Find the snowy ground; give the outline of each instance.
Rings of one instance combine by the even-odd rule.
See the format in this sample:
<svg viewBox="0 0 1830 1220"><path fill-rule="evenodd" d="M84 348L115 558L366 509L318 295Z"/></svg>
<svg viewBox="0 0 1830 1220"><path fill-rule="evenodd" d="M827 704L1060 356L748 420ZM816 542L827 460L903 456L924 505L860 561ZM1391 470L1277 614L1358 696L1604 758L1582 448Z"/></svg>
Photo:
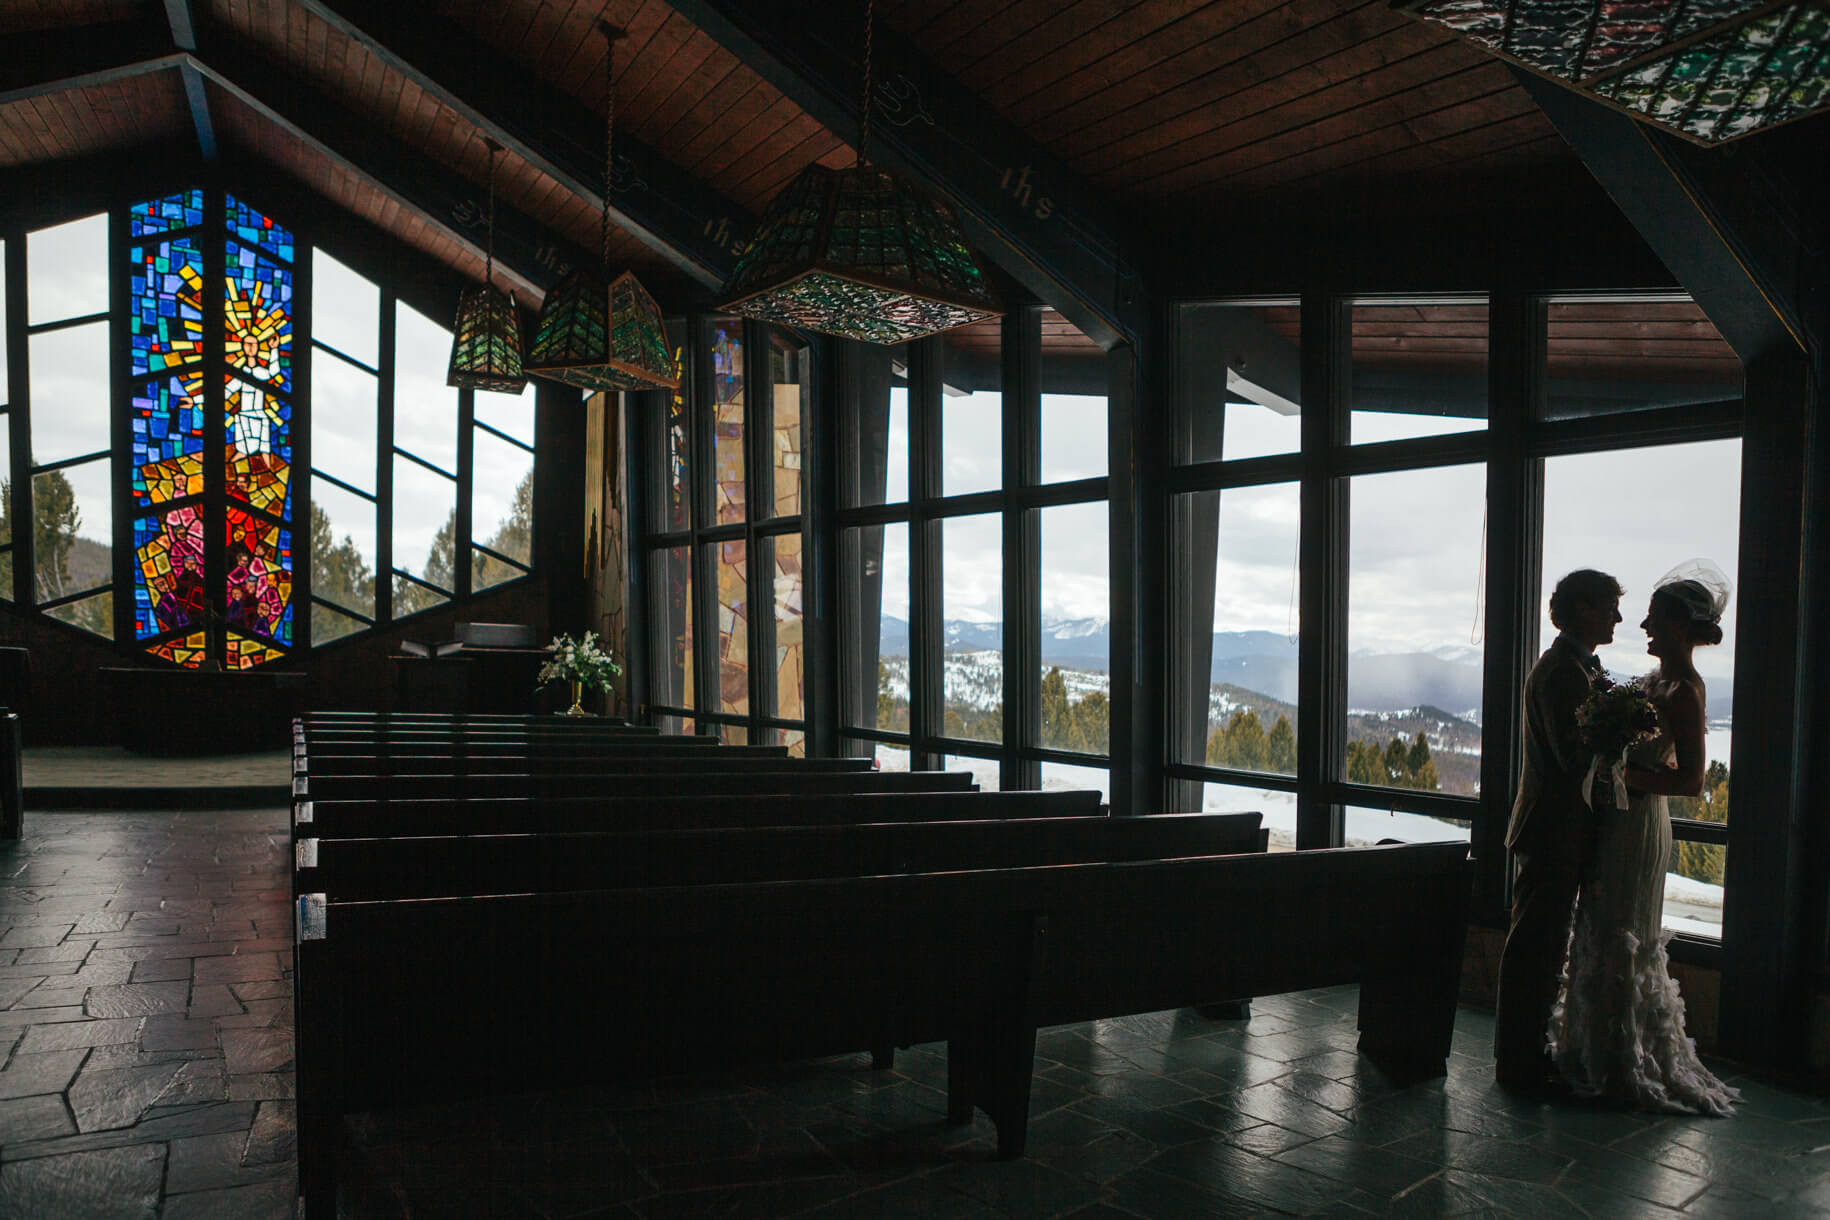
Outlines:
<svg viewBox="0 0 1830 1220"><path fill-rule="evenodd" d="M1448 841L1469 842L1469 828L1435 818L1403 812L1350 806L1346 811L1346 840L1349 845L1373 844L1385 838L1409 842ZM1292 793L1210 783L1204 786L1204 812L1261 812L1273 851L1294 850L1297 803ZM1723 887L1705 884L1673 873L1667 875L1664 925L1674 931L1720 939ZM1105 770L1044 763L1042 770L1044 788L1098 788L1104 801L1110 800L1109 777ZM993 791L999 787L999 768L993 761L955 756L946 760L946 770L970 770L982 790ZM876 751L883 770L907 770L908 752L880 745Z"/></svg>

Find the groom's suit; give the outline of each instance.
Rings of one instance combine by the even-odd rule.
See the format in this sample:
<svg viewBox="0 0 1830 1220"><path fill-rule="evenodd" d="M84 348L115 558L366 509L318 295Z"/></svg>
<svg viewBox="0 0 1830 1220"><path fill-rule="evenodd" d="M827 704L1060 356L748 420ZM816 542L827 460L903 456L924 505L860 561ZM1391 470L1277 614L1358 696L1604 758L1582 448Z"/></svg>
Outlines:
<svg viewBox="0 0 1830 1220"><path fill-rule="evenodd" d="M1576 712L1591 689L1593 656L1569 635L1559 635L1531 670L1525 682L1522 725L1523 773L1505 838L1516 868L1511 924L1501 960L1495 1031L1496 1075L1527 1084L1548 1074L1547 1031L1567 948L1575 902L1590 843L1593 820L1580 792L1589 761L1580 743Z"/></svg>

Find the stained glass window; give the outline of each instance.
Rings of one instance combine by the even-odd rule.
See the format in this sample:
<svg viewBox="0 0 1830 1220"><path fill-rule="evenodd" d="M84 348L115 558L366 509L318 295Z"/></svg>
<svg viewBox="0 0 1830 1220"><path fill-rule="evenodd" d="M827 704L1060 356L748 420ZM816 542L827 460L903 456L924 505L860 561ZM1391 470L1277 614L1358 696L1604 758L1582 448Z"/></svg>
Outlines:
<svg viewBox="0 0 1830 1220"><path fill-rule="evenodd" d="M132 379L126 405L132 434L131 493L138 514L133 521L133 613L135 637L150 655L190 668L214 659L231 669L249 668L283 655L293 642L291 515L292 389L293 234L232 195L223 199L226 231L214 238L203 227L208 198L195 189L130 206L129 251L129 366ZM205 266L219 242L225 268L219 298L209 298ZM203 360L216 344L228 369L219 380L205 372ZM215 468L211 446L221 443L223 463Z"/></svg>
<svg viewBox="0 0 1830 1220"><path fill-rule="evenodd" d="M744 389L742 323L738 320L714 322L712 347L714 406L714 458L717 482L716 520L720 524L743 522L746 516L744 436Z"/></svg>

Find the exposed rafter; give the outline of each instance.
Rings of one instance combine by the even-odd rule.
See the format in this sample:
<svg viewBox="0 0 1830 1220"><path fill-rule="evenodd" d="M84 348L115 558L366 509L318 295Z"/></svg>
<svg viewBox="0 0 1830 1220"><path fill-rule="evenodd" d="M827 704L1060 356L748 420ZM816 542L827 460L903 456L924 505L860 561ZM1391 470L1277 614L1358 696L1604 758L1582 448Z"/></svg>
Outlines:
<svg viewBox="0 0 1830 1220"><path fill-rule="evenodd" d="M202 77L193 64L186 62L180 68L185 92L201 153L206 163L213 163L217 157L217 143L208 104L208 98ZM195 52L197 45L194 20L190 0L165 0L165 8L173 42L180 51Z"/></svg>
<svg viewBox="0 0 1830 1220"><path fill-rule="evenodd" d="M71 38L64 30L7 35L4 66L0 68L0 105L177 69L183 57L174 50L168 27L164 21L134 21L86 27L81 38Z"/></svg>
<svg viewBox="0 0 1830 1220"><path fill-rule="evenodd" d="M489 48L467 48L453 38L451 24L428 22L410 6L360 3L349 0L299 0L298 7L355 41L517 157L542 170L595 209L601 206L603 118L575 99L526 73L507 71ZM707 287L721 286L755 225L750 213L620 130L616 138L619 184L611 209L612 222Z"/></svg>
<svg viewBox="0 0 1830 1220"><path fill-rule="evenodd" d="M875 42L876 116L871 127L871 159L903 171L957 206L972 238L1018 280L1104 346L1136 336L1147 325L1148 307L1138 273L1117 242L1118 223L1080 178L906 42L879 30ZM675 9L732 52L820 122L849 139L857 128L861 23L812 0L670 0Z"/></svg>
<svg viewBox="0 0 1830 1220"><path fill-rule="evenodd" d="M387 138L374 124L351 112L335 100L293 78L260 49L211 38L211 61L191 57L191 63L202 77L345 170L369 182L401 206L453 235L481 262L484 254L476 228L463 219L481 215L481 202L474 184L459 174ZM538 299L568 266L594 257L568 243L557 245L547 230L525 214L497 200L494 255L499 272L521 296Z"/></svg>

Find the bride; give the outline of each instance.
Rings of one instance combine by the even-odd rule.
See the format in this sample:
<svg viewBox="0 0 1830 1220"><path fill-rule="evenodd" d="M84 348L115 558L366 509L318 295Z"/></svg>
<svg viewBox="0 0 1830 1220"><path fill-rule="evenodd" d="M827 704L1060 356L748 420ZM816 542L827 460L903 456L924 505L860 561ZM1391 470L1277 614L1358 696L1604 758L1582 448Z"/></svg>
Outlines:
<svg viewBox="0 0 1830 1220"><path fill-rule="evenodd" d="M1641 1110L1730 1115L1738 1093L1703 1067L1685 1030L1683 1000L1667 969L1667 933L1660 926L1672 841L1666 797L1698 795L1704 780L1705 685L1692 663L1693 648L1723 640L1719 620L1728 600L1728 582L1712 564L1693 559L1658 582L1642 625L1659 665L1649 678L1648 694L1659 711L1659 735L1631 750L1624 777L1631 794L1627 809L1603 812L1591 864L1578 900L1566 977L1551 1023L1551 1051L1558 1068L1577 1093Z"/></svg>

